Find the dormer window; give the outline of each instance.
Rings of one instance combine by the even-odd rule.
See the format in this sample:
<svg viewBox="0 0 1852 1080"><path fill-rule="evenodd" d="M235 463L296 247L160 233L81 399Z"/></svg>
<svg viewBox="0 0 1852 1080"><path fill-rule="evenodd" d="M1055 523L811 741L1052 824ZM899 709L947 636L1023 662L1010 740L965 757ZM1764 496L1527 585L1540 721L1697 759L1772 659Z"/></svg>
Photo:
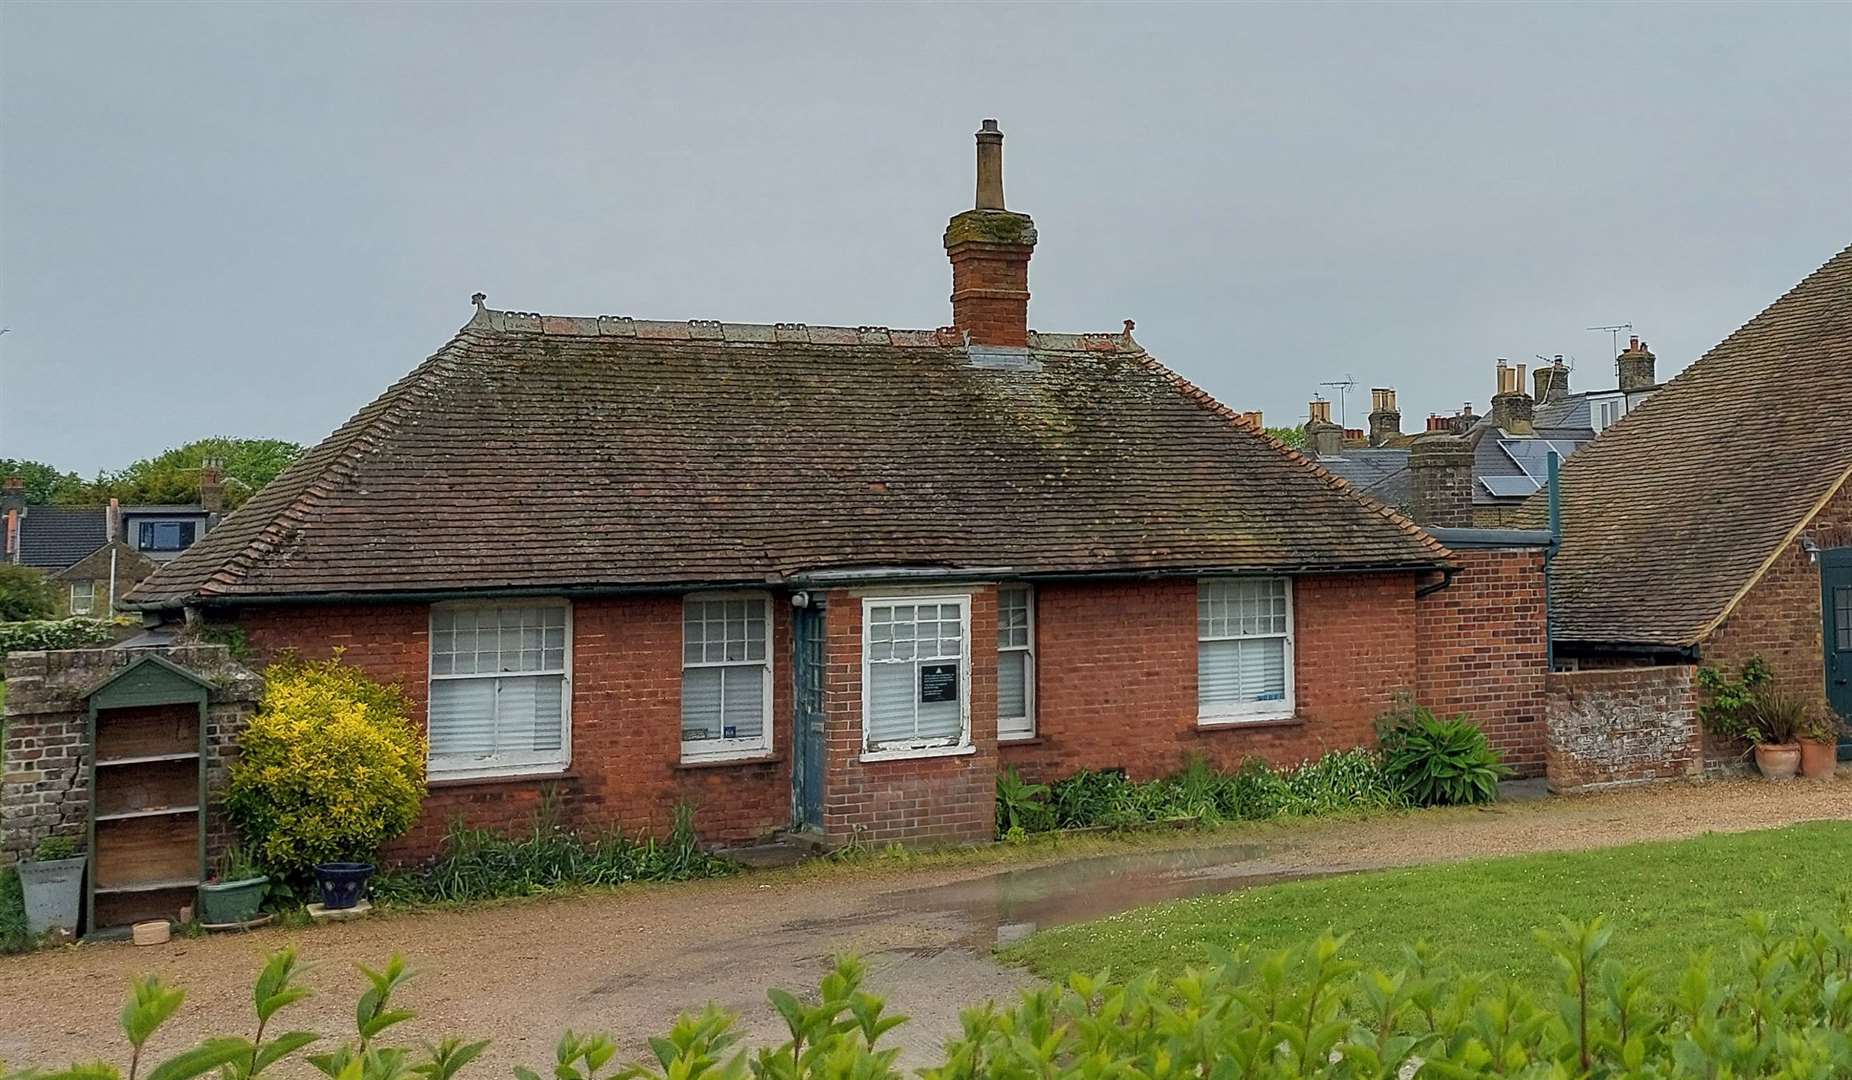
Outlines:
<svg viewBox="0 0 1852 1080"><path fill-rule="evenodd" d="M192 545L196 536L196 523L191 521L143 521L138 524L137 547L145 551L180 551Z"/></svg>

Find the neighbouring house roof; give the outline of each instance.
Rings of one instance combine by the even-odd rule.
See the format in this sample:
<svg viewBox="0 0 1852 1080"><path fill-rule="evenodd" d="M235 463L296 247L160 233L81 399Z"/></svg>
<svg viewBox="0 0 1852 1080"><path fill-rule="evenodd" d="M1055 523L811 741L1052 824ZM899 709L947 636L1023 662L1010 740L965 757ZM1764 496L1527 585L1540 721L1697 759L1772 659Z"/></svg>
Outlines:
<svg viewBox="0 0 1852 1080"><path fill-rule="evenodd" d="M19 521L19 562L25 565L53 571L61 570L79 561L107 542L107 512L105 507L70 507L46 505L35 505L26 508Z"/></svg>
<svg viewBox="0 0 1852 1080"><path fill-rule="evenodd" d="M1566 430L1535 425L1531 433L1514 433L1492 427L1480 428L1474 432L1473 499L1474 505L1519 505L1547 484L1547 455L1553 448L1564 461L1596 436L1592 430Z"/></svg>
<svg viewBox="0 0 1852 1080"><path fill-rule="evenodd" d="M1408 468L1409 452L1407 448L1362 448L1346 447L1338 456L1320 456L1317 460L1320 466L1343 479L1356 491L1374 498L1392 507L1405 508L1410 504L1410 476Z"/></svg>
<svg viewBox="0 0 1852 1080"><path fill-rule="evenodd" d="M539 316L482 309L452 340L128 597L142 608L266 598L774 582L809 571L858 567L939 567L1025 574L1374 569L1433 566L1447 550L1393 511L1365 501L1158 363L1126 334L1031 334L1028 349L964 346L955 332Z"/></svg>
<svg viewBox="0 0 1852 1080"><path fill-rule="evenodd" d="M1562 642L1687 646L1701 642L1817 510L1852 474L1852 436L1847 426L1852 400L1852 247L1848 247L1686 369L1566 463L1562 475L1562 546L1551 564L1553 635ZM1526 510L1541 517L1540 502Z"/></svg>
<svg viewBox="0 0 1852 1080"><path fill-rule="evenodd" d="M1569 429L1587 432L1589 437L1594 435L1591 396L1596 395L1607 397L1618 396L1618 390L1599 392L1577 392L1552 402L1541 403L1534 405L1533 426L1540 431L1550 429Z"/></svg>

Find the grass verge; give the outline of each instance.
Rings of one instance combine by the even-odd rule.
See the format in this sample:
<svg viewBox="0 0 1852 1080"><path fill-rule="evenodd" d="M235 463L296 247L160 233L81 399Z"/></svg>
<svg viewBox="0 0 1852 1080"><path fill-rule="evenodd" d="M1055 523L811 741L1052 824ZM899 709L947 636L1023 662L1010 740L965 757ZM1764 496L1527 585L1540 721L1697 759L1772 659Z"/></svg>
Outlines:
<svg viewBox="0 0 1852 1080"><path fill-rule="evenodd" d="M1089 923L1044 931L1003 952L1003 958L1055 979L1074 971L1174 971L1205 959L1210 945L1270 952L1308 939L1327 929L1351 935L1344 954L1366 966L1400 967L1403 945L1424 939L1460 968L1525 980L1542 979L1554 968L1535 940L1536 929L1555 930L1561 916L1581 921L1602 914L1615 929L1614 960L1650 967L1669 980L1686 954L1736 941L1744 912L1767 911L1783 924L1834 912L1847 902L1846 859L1852 848L1852 822L1815 822L1785 828L1570 853L1519 856L1309 880L1157 905Z"/></svg>

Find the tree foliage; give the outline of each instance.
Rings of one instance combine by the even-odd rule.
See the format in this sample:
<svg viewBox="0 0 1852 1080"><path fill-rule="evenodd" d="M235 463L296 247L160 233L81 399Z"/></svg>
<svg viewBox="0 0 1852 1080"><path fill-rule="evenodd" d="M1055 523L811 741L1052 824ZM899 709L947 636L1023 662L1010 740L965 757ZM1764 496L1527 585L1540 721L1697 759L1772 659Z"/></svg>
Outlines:
<svg viewBox="0 0 1852 1080"><path fill-rule="evenodd" d="M1303 449L1305 444L1303 430L1296 427L1269 427L1263 429L1266 434L1295 449Z"/></svg>
<svg viewBox="0 0 1852 1080"><path fill-rule="evenodd" d="M0 458L0 479L17 476L24 482L27 504L38 505L57 503L81 502L85 484L77 474L70 472L61 472L49 464L25 459Z"/></svg>
<svg viewBox="0 0 1852 1080"><path fill-rule="evenodd" d="M304 452L299 444L281 440L214 437L192 441L151 458L142 459L117 472L101 474L89 487L84 502L103 502L113 497L124 503L161 504L198 502L201 468L209 457L223 462L225 506L229 509L237 506L270 481Z"/></svg>
<svg viewBox="0 0 1852 1080"><path fill-rule="evenodd" d="M36 568L10 563L0 563L0 622L12 622L53 618L57 611L57 591L46 575Z"/></svg>

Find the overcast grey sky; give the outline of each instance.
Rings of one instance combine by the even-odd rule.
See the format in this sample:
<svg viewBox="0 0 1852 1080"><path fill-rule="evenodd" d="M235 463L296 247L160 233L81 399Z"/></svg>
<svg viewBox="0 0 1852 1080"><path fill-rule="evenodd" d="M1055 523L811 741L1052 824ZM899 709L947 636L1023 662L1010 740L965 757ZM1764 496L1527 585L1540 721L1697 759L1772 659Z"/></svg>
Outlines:
<svg viewBox="0 0 1852 1080"><path fill-rule="evenodd" d="M982 116L1002 119L1009 204L1038 222L1030 324L1046 330L1113 330L1132 317L1147 348L1231 405L1297 424L1319 381L1355 375L1354 424L1373 384L1399 387L1405 426L1492 394L1494 357L1572 353L1580 387L1613 384L1607 337L1583 327L1633 321L1670 374L1852 240L1852 6L809 6L24 4L7 0L0 21L0 455L38 458L89 474L209 433L317 440L450 336L480 288L495 306L557 313L931 327L949 321L944 220L972 202L972 133Z"/></svg>

